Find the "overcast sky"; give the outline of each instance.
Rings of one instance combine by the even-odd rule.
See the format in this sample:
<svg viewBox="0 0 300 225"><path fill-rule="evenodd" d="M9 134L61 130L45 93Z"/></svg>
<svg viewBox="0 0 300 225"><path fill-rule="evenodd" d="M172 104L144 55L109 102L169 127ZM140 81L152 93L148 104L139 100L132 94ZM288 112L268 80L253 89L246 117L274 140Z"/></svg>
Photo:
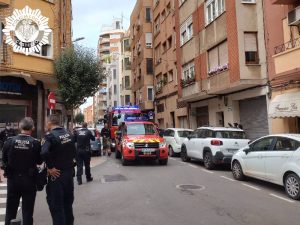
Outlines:
<svg viewBox="0 0 300 225"><path fill-rule="evenodd" d="M77 43L84 46L97 50L97 45L100 32L103 25L111 25L114 18L121 18L123 14L123 23L124 29L128 29L130 22L130 16L136 1L136 0L72 0L73 10L73 40L80 37L84 37L85 39ZM92 100L93 99L89 98L86 104L80 107L82 109L92 104Z"/></svg>

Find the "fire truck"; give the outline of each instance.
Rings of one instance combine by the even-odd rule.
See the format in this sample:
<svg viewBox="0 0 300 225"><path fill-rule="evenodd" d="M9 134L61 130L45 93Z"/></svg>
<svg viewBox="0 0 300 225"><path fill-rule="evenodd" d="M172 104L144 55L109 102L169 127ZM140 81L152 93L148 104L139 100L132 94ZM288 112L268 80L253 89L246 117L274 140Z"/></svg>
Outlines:
<svg viewBox="0 0 300 225"><path fill-rule="evenodd" d="M113 107L109 109L105 118L106 118L109 127L111 132L111 151L115 151L116 143L116 131L117 131L120 124L130 117L140 117L141 115L141 111L139 107L140 106L132 105L124 105L126 106L121 106Z"/></svg>
<svg viewBox="0 0 300 225"><path fill-rule="evenodd" d="M116 132L117 138L118 139L115 154L116 158L121 158L123 166L127 165L131 162L140 159L147 159L158 160L159 164L163 165L167 165L168 161L168 150L167 145L164 138L160 137L157 128L154 123L147 121L146 122L147 118L143 117L133 118L135 117L130 117L125 120L124 126Z"/></svg>

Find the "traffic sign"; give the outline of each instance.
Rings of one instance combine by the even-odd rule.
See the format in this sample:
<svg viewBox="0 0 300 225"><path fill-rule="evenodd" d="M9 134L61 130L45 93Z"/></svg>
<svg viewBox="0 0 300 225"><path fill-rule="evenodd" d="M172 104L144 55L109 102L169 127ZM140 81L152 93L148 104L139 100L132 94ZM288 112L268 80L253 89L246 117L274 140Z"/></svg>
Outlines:
<svg viewBox="0 0 300 225"><path fill-rule="evenodd" d="M50 92L48 96L48 107L51 109L55 109L56 103L55 93L54 92Z"/></svg>

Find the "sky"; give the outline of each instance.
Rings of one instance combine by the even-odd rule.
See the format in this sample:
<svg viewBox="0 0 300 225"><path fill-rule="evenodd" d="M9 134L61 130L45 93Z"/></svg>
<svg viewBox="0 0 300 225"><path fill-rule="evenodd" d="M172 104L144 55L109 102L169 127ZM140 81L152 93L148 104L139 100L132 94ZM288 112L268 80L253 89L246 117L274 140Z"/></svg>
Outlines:
<svg viewBox="0 0 300 225"><path fill-rule="evenodd" d="M136 2L136 0L72 0L73 12L73 40L83 36L86 39L76 42L79 44L90 48L97 49L98 38L100 34L103 25L111 25L114 18L121 18L123 14L123 25L124 29L128 29L130 22L130 16ZM80 108L82 109L92 104L92 98L89 98L86 104L82 105Z"/></svg>

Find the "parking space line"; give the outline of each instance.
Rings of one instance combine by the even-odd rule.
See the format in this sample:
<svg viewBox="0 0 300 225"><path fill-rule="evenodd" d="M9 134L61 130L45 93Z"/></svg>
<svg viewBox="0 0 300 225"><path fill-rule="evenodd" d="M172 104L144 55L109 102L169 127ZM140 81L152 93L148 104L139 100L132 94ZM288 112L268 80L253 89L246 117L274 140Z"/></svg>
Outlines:
<svg viewBox="0 0 300 225"><path fill-rule="evenodd" d="M269 195L282 200L286 201L290 203L294 203L295 201L282 197L271 193Z"/></svg>
<svg viewBox="0 0 300 225"><path fill-rule="evenodd" d="M202 171L208 173L213 174L214 172L204 169L201 169Z"/></svg>
<svg viewBox="0 0 300 225"><path fill-rule="evenodd" d="M247 187L251 188L255 190L260 191L261 189L254 186L243 183L241 184Z"/></svg>
<svg viewBox="0 0 300 225"><path fill-rule="evenodd" d="M189 164L189 166L193 168L198 169L198 167L194 165Z"/></svg>
<svg viewBox="0 0 300 225"><path fill-rule="evenodd" d="M230 181L234 182L235 180L227 177L225 176L220 176L220 177Z"/></svg>

